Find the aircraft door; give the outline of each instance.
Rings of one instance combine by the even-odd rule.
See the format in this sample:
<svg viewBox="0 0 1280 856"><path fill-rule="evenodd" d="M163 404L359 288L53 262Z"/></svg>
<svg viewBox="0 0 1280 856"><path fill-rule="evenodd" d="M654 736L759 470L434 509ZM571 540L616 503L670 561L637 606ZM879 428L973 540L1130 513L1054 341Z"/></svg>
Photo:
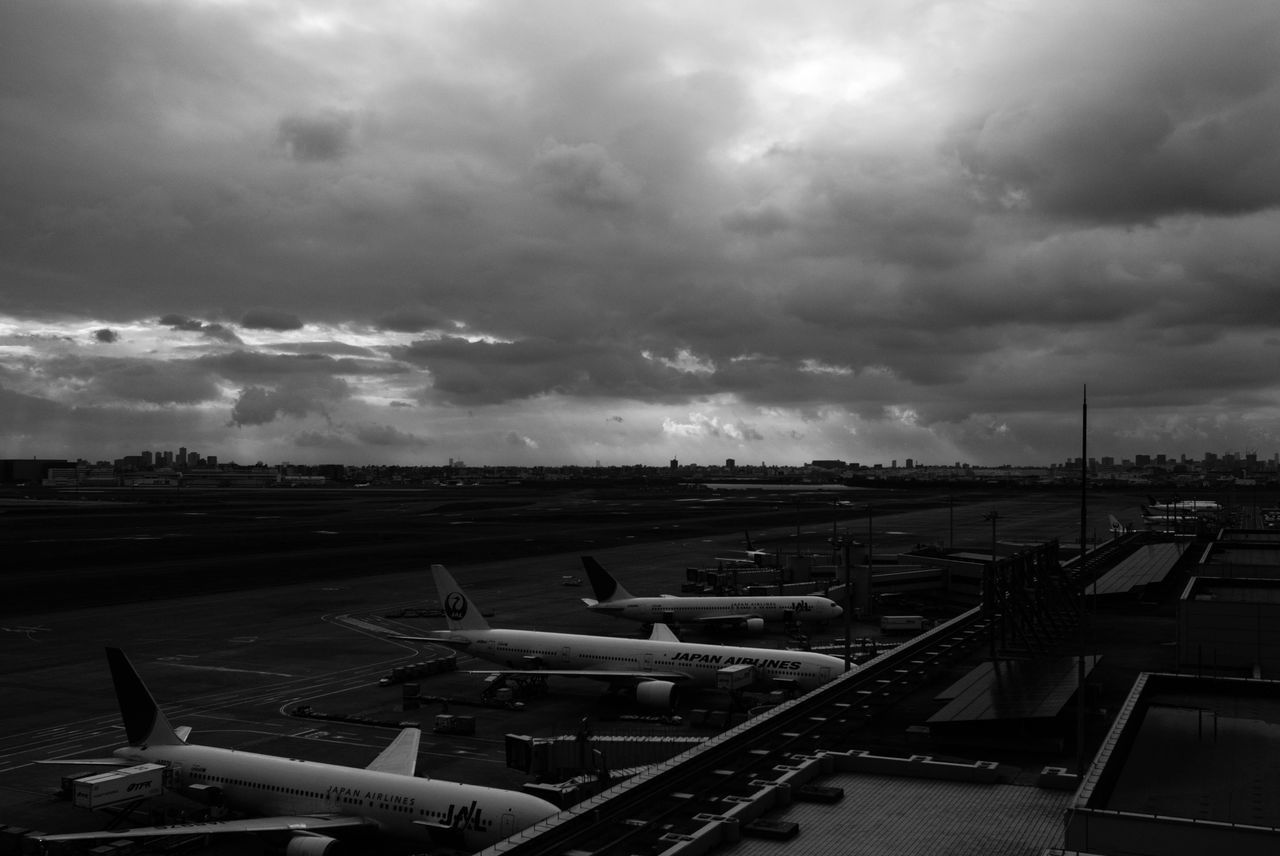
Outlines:
<svg viewBox="0 0 1280 856"><path fill-rule="evenodd" d="M569 668L572 666L572 655L570 646L566 646L561 649L562 667Z"/></svg>
<svg viewBox="0 0 1280 856"><path fill-rule="evenodd" d="M653 653L645 653L643 660L642 670L648 672L653 670Z"/></svg>
<svg viewBox="0 0 1280 856"><path fill-rule="evenodd" d="M501 815L499 823L500 824L499 833L503 838L507 838L515 834L517 830L516 821L514 814L508 812Z"/></svg>

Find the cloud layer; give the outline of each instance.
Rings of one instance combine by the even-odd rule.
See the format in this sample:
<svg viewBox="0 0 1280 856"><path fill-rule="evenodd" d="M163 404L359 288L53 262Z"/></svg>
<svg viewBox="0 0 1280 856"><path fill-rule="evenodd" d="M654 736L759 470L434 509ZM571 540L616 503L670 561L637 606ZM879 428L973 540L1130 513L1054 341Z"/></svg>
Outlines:
<svg viewBox="0 0 1280 856"><path fill-rule="evenodd" d="M1093 455L1280 450L1276 375L1280 212L1280 8L1269 2L1138 2L652 3L152 2L148 1L7 3L0 24L0 445L6 455L114 456L182 445L235 460L525 463L802 462L813 459L1046 464L1078 454L1081 391L1088 385Z"/></svg>

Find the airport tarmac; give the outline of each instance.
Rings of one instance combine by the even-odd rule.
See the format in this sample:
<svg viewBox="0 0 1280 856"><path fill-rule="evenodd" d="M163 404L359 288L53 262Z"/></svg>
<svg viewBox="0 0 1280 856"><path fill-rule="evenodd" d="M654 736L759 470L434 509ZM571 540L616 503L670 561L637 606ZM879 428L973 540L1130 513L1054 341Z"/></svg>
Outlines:
<svg viewBox="0 0 1280 856"><path fill-rule="evenodd" d="M100 826L105 818L50 799L63 768L33 764L39 758L106 756L123 741L102 647L107 643L124 648L174 723L193 726L192 742L363 767L395 736L395 729L301 718L288 714L296 707L423 725L420 772L435 778L519 789L529 778L505 764L506 733L546 737L572 733L586 717L595 733L697 734L685 723L642 720L600 721L601 686L591 681L551 679L552 692L517 711L452 703L447 712L475 716L474 736L436 735L430 728L444 706L430 702L414 713L402 710L400 686L378 687L378 679L396 666L424 660L432 651L379 635L367 626L395 622L406 630L439 629L441 619L388 618L409 609L436 606L427 573L432 545L422 544L421 569L384 573L373 563L351 562L347 573L308 581L71 609L32 609L29 603L2 620L0 688L6 700L0 717L0 823L63 832ZM680 537L685 508L672 504L669 525L631 539L616 533L602 546L588 525L576 528L578 542L566 551L520 558L462 560L450 553L449 567L495 625L608 635L637 635L637 626L590 613L578 603L591 589L562 584L581 573L580 556L591 552L635 593L678 592L686 566L714 565L714 558L745 547L741 529ZM879 556L931 542L990 546L990 512L996 509L1000 540L1073 540L1079 531L1078 496L1063 492L994 498L988 494L962 502L874 516L868 532L865 512L850 512L847 520L789 525L787 508L780 509L773 525L752 528L753 547L821 550L834 527L871 543ZM461 656L458 671L417 678L423 695L478 698L483 680L464 671L486 665ZM1105 540L1108 515L1134 511L1143 497L1106 493L1090 505L1089 520ZM786 640L772 636L734 640L743 644L780 647ZM857 636L876 632L868 625L854 629ZM217 566L205 554L200 567Z"/></svg>

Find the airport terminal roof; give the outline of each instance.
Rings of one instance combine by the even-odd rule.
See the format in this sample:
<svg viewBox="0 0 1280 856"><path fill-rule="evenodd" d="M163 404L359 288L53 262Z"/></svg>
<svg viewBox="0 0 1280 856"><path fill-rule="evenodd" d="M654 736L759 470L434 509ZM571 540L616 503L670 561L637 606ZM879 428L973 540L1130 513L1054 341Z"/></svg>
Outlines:
<svg viewBox="0 0 1280 856"><path fill-rule="evenodd" d="M793 842L747 837L727 852L735 856L785 856L797 853L860 853L905 856L1008 856L1038 854L1062 842L1062 814L1070 802L1071 792L1040 788L1025 782L992 785L917 779L897 776L847 775L825 778L822 784L844 789L844 800L835 806L809 802L796 802L770 819L797 822L801 831Z"/></svg>
<svg viewBox="0 0 1280 856"><path fill-rule="evenodd" d="M1073 802L1067 834L1067 845L1096 852L1150 853L1159 840L1183 842L1178 852L1275 853L1280 847L1280 808L1274 796L1280 792L1280 767L1274 761L1274 748L1280 738L1280 682L1151 673L1140 675Z"/></svg>
<svg viewBox="0 0 1280 856"><path fill-rule="evenodd" d="M1280 581L1271 579L1226 578L1198 577L1190 579L1183 598L1202 600L1218 600L1242 603L1280 604Z"/></svg>
<svg viewBox="0 0 1280 856"><path fill-rule="evenodd" d="M1101 575L1088 591L1092 595L1103 595L1128 593L1139 587L1163 581L1181 557L1184 547L1177 543L1154 543L1140 546L1109 571Z"/></svg>

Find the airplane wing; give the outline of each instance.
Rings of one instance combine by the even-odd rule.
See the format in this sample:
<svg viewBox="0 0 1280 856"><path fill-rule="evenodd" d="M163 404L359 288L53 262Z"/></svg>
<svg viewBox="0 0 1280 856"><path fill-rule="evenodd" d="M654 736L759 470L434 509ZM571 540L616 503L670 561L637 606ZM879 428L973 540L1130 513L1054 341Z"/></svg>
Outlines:
<svg viewBox="0 0 1280 856"><path fill-rule="evenodd" d="M495 669L493 670L469 670L466 674L485 675L498 675L510 677L559 677L582 678L604 681L615 683L626 682L638 683L653 680L659 680L675 682L683 682L691 679L690 675L680 672L587 670L521 669Z"/></svg>
<svg viewBox="0 0 1280 856"><path fill-rule="evenodd" d="M101 758L74 758L42 759L34 760L35 764L52 765L98 766L109 767L124 767L137 765L136 761L115 757L105 757Z"/></svg>
<svg viewBox="0 0 1280 856"><path fill-rule="evenodd" d="M385 749L368 765L367 769L380 772L392 773L413 777L416 773L416 769L421 732L419 728L405 728L391 744Z"/></svg>
<svg viewBox="0 0 1280 856"><path fill-rule="evenodd" d="M282 816L164 825L128 829L42 835L38 838L43 841L95 840L229 833L257 833L332 830L376 826L373 822L361 817L325 814L316 815Z"/></svg>
<svg viewBox="0 0 1280 856"><path fill-rule="evenodd" d="M760 616L752 614L740 614L738 615L728 615L706 616L695 619L695 623L705 626L731 626L744 625L748 621L752 619L759 619Z"/></svg>
<svg viewBox="0 0 1280 856"><path fill-rule="evenodd" d="M428 636L422 636L395 634L391 634L388 638L404 641L434 643L458 649L464 649L470 646L471 640L459 637L441 636L442 637Z"/></svg>

